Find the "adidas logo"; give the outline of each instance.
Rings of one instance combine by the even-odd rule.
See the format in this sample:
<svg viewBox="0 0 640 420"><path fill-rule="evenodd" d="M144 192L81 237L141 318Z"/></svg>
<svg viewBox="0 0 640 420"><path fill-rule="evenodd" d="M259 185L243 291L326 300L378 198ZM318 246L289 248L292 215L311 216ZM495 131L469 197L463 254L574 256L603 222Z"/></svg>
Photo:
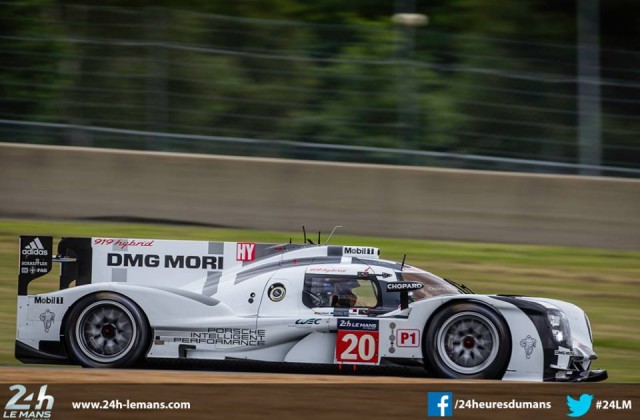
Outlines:
<svg viewBox="0 0 640 420"><path fill-rule="evenodd" d="M25 255L39 255L44 256L48 255L48 252L44 247L41 242L39 238L36 238L22 250L22 254Z"/></svg>

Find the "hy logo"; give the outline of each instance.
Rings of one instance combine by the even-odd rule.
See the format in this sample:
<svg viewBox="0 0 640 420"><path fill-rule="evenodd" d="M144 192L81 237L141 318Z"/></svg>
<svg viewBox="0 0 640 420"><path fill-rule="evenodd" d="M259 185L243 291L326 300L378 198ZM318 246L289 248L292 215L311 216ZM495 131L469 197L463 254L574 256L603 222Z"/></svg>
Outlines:
<svg viewBox="0 0 640 420"><path fill-rule="evenodd" d="M572 398L571 396L567 395L567 405L570 411L570 413L566 416L573 417L580 417L586 414L590 410L592 401L593 399L593 395L587 394L581 394L578 400Z"/></svg>
<svg viewBox="0 0 640 420"><path fill-rule="evenodd" d="M255 243L238 242L236 246L236 261L251 261L255 260L256 247Z"/></svg>
<svg viewBox="0 0 640 420"><path fill-rule="evenodd" d="M428 392L428 417L445 417L452 416L452 392Z"/></svg>
<svg viewBox="0 0 640 420"><path fill-rule="evenodd" d="M24 255L40 255L44 256L48 255L48 251L44 247L39 238L35 238L32 242L25 246L21 253Z"/></svg>

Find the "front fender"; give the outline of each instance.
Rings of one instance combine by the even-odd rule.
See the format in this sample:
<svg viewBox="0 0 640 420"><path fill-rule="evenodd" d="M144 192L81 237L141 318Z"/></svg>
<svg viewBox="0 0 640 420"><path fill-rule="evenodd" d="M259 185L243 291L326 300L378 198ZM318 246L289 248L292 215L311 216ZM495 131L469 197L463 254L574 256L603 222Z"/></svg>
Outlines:
<svg viewBox="0 0 640 420"><path fill-rule="evenodd" d="M483 304L496 311L505 319L510 330L512 343L511 342L512 353L503 380L534 381L543 381L545 374L545 353L549 351L545 347L545 342L534 319L520 308L512 303L489 295L469 295L454 295L437 297L412 303L410 307L409 318L413 323L417 323L424 319L423 324L427 327L432 316L439 310L445 306L461 302L473 302Z"/></svg>

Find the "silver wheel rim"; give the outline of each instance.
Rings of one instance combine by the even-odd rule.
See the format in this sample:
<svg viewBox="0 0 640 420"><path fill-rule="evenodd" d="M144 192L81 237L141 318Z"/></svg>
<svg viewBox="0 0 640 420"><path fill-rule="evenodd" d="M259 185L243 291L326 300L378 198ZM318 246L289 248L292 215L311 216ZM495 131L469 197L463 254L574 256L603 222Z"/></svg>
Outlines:
<svg viewBox="0 0 640 420"><path fill-rule="evenodd" d="M76 325L76 333L77 341L81 351L92 360L102 363L109 363L119 359L133 347L137 331L137 327L131 312L120 303L113 301L103 301L93 303L83 310Z"/></svg>
<svg viewBox="0 0 640 420"><path fill-rule="evenodd" d="M446 365L451 369L462 374L475 374L481 372L495 360L498 354L499 338L495 325L487 318L479 313L471 312L461 312L449 318L439 330L436 339L438 352Z"/></svg>

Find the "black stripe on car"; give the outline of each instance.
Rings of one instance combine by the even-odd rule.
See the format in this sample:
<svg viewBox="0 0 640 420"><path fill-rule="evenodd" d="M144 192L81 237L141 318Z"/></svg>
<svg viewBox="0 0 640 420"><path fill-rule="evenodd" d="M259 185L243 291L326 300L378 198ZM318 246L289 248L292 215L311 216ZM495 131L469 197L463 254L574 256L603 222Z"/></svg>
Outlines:
<svg viewBox="0 0 640 420"><path fill-rule="evenodd" d="M512 304L522 311L531 321L534 325L542 342L544 361L543 381L555 381L555 371L551 368L554 358L554 352L558 348L556 343L554 342L550 324L547 317L547 309L541 304L521 299L511 296L502 296L498 295L489 297L491 298L503 301Z"/></svg>

